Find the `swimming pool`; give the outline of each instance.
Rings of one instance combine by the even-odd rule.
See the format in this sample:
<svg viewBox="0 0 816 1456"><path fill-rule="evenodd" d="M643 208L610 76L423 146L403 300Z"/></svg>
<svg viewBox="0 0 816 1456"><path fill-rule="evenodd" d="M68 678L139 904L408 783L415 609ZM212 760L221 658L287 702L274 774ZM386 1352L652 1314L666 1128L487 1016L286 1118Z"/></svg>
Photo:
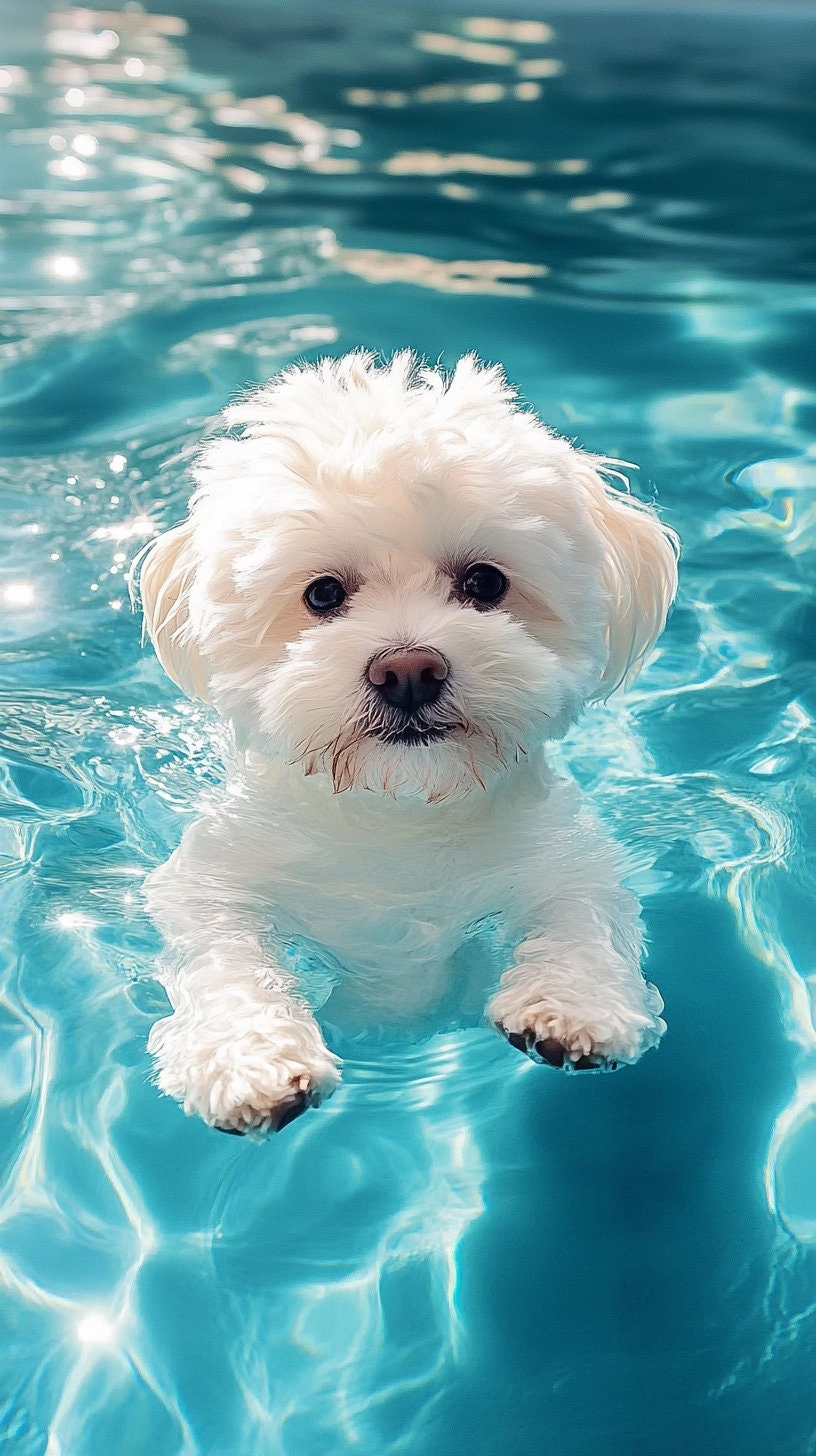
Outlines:
<svg viewBox="0 0 816 1456"><path fill-rule="evenodd" d="M558 1456L805 1456L816 1451L816 1098L813 721L816 704L816 385L810 245L813 10L804 6L492 5L489 18L446 0L440 6L196 2L59 11L38 2L23 17L5 0L0 74L3 312L0 336L2 690L0 859L5 933L0 950L0 1431L12 1456L310 1456L320 1453ZM631 854L670 1030L660 1049L618 1076L564 1079L526 1063L485 1028L453 1026L426 1040L351 1047L343 1087L331 1103L261 1146L214 1135L151 1087L144 1040L165 999L149 974L158 943L140 905L140 883L218 788L224 747L206 710L181 700L141 643L124 576L140 545L183 512L189 451L231 392L293 358L363 344L386 351L406 344L449 361L468 349L501 361L547 422L589 447L640 463L639 482L685 540L681 598L654 661L629 696L587 716L561 752Z"/></svg>

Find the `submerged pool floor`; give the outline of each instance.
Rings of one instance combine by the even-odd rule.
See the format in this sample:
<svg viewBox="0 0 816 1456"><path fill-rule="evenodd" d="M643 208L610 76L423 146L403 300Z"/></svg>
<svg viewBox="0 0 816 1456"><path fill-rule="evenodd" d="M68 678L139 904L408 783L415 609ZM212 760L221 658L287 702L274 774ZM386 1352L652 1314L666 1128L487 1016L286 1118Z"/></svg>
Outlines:
<svg viewBox="0 0 816 1456"><path fill-rule="evenodd" d="M816 356L813 349L813 8L505 5L475 19L464 6L193 3L65 10L0 4L0 254L0 537L0 1433L10 1456L573 1456L812 1456L816 1449L816 937L814 933L816 638ZM501 362L548 423L588 447L640 464L637 490L657 503L685 541L681 596L658 654L630 695L586 717L560 752L631 853L670 1031L660 1049L617 1076L569 1079L526 1063L485 1028L462 1027L419 1042L350 1047L344 1085L331 1103L260 1146L212 1134L152 1088L144 1041L165 997L150 977L158 941L141 908L140 884L219 785L222 747L216 724L165 680L129 609L125 570L144 541L183 513L188 456L206 423L234 391L292 359L361 345L385 351L407 345L448 362L467 349Z"/></svg>

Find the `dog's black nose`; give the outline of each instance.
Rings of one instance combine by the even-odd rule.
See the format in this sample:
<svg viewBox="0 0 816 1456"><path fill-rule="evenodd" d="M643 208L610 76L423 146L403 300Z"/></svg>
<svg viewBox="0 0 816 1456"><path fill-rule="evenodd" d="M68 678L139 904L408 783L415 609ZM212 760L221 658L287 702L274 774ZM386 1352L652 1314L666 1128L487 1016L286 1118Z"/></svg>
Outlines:
<svg viewBox="0 0 816 1456"><path fill-rule="evenodd" d="M396 649L379 654L372 659L367 668L368 680L385 701L409 713L423 705L434 702L438 698L449 671L448 665L442 654L425 646Z"/></svg>

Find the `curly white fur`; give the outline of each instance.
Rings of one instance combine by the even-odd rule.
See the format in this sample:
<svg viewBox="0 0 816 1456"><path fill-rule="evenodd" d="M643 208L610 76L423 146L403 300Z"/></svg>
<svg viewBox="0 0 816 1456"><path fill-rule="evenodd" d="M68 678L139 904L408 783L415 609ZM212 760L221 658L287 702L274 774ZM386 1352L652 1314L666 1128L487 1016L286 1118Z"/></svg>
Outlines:
<svg viewBox="0 0 816 1456"><path fill-rule="evenodd" d="M293 977L276 964L263 937L308 938L343 968L329 1002L329 1017L351 1014L369 1024L431 1010L450 989L454 957L475 923L494 916L516 952L487 1008L493 1023L532 1056L579 1066L633 1061L663 1034L660 995L641 978L639 907L620 883L620 857L581 808L575 788L550 775L544 745L563 734L587 701L607 695L636 674L661 630L676 588L677 540L652 511L610 483L614 464L574 449L518 405L500 370L465 357L449 377L403 352L384 365L359 353L286 372L224 413L230 432L205 443L194 470L197 486L187 520L152 543L141 568L145 623L166 671L185 691L209 702L233 725L244 761L220 808L188 830L178 851L147 883L148 902L170 945L164 979L175 1010L151 1034L160 1087L213 1125L233 1130L274 1127L335 1090L339 1069ZM440 701L417 710L419 742L394 741L385 709L365 671L383 651L421 646L441 654L450 669ZM461 592L462 575L477 561L499 567L509 585L497 607L480 611ZM302 599L309 582L330 574L348 591L342 611L318 620Z"/></svg>

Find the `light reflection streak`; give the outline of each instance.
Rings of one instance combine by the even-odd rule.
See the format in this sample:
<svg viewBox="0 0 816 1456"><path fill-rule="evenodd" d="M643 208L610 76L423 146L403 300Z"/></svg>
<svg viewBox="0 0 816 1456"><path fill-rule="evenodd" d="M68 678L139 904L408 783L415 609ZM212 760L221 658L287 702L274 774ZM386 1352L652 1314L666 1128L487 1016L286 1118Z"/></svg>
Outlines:
<svg viewBox="0 0 816 1456"><path fill-rule="evenodd" d="M572 196L567 203L571 211L582 212L622 208L630 206L633 200L630 194L621 191L609 190L605 190L595 193Z"/></svg>
<svg viewBox="0 0 816 1456"><path fill-rule="evenodd" d="M794 1093L775 1118L762 1171L765 1199L779 1226L802 1245L816 1243L816 1211L811 1194L798 1193L795 1180L798 1136L806 1131L816 1109L816 977L806 951L793 954L781 925L786 884L802 881L812 889L799 836L793 831L802 807L791 770L791 754L811 755L816 747L816 724L804 701L792 699L768 734L755 744L748 772L768 781L760 797L731 784L728 764L708 788L713 803L723 805L720 823L733 825L724 842L722 831L710 847L707 882L710 895L724 899L733 911L736 931L752 956L768 970L779 989L784 1030L796 1052ZM790 590L797 596L796 556L812 552L816 519L816 468L809 448L796 460L761 459L734 473L732 485L753 497L752 505L724 505L702 529L708 540L739 531L763 545L776 539L791 556ZM757 429L759 417L771 415L773 431L792 448L806 443L805 433L797 429L796 409L802 395L762 376L747 381L733 396L723 396L724 427L733 428L734 413L750 400L746 429ZM751 687L751 662L768 665L767 654L748 632L739 637L713 604L699 603L703 638L716 658L719 641L727 644L735 660L709 680ZM790 1332L790 1323L784 1308L774 1316L767 1357ZM784 1270L784 1258L771 1269L768 1302ZM783 1175L790 1158L794 1185L788 1190ZM705 693L708 683L703 680L683 690ZM705 433L709 421L697 415L696 434Z"/></svg>
<svg viewBox="0 0 816 1456"><path fill-rule="evenodd" d="M359 1216L355 1245L365 1233L365 1250L297 1280L286 1290L288 1305L295 1310L294 1323L285 1333L286 1347L256 1354L270 1338L270 1311L260 1259L258 1299L250 1310L243 1304L247 1345L237 1375L248 1410L268 1425L282 1456L299 1456L298 1424L308 1409L351 1446L376 1447L379 1420L391 1401L400 1410L410 1395L412 1415L388 1448L407 1451L434 1404L446 1390L454 1366L468 1355L468 1338L458 1313L458 1253L462 1240L483 1211L483 1171L470 1104L473 1092L489 1086L497 1114L529 1067L521 1061L507 1064L500 1047L482 1031L467 1037L436 1038L421 1081L412 1085L408 1062L402 1074L398 1065L372 1079L373 1065L358 1083L352 1059L342 1100L354 1099L346 1112L333 1102L322 1120L304 1124L297 1154L317 1167L342 1137L342 1119L366 1116L365 1092L389 1112L377 1139L358 1152L357 1180L375 1189L384 1178L401 1193L392 1210ZM397 1351L390 1353L387 1331L395 1317L394 1299L411 1299L410 1331L406 1328ZM238 1210L227 1195L218 1222L233 1223ZM287 1235L273 1265L287 1276ZM288 1378L269 1389L270 1368L288 1370ZM412 1055L417 1072L428 1056L419 1049ZM219 1258L222 1280L228 1266Z"/></svg>
<svg viewBox="0 0 816 1456"><path fill-rule="evenodd" d="M110 1129L123 1110L126 1094L119 1074L111 1079L97 1106L84 1117L79 1108L79 1121L73 1121L72 1134L89 1158L96 1163L121 1212L121 1223L112 1225L109 1215L96 1218L89 1207L83 1207L77 1224L73 1208L56 1197L59 1181L48 1173L50 1104L57 1084L56 1052L60 1039L59 1023L41 1011L37 1019L27 1018L36 1029L35 1116L29 1119L17 1155L0 1188L0 1231L34 1213L48 1214L63 1235L99 1237L120 1255L125 1266L120 1282L108 1295L104 1310L46 1287L18 1267L0 1236L0 1282L28 1305L50 1312L64 1332L64 1343L53 1350L52 1361L64 1369L61 1390L49 1422L47 1452L54 1456L71 1456L99 1396L99 1359L114 1360L103 1381L128 1379L133 1370L185 1432L174 1392L165 1386L163 1372L154 1373L144 1361L138 1349L138 1323L133 1314L134 1291L141 1268L158 1245L157 1233L145 1210L138 1185L116 1153ZM83 937L86 950L96 960L99 982L108 984L108 995L96 1005L123 1010L116 969L99 961L92 938L93 920L75 914L62 928ZM115 1045L115 1027L108 1026L109 1045ZM188 1441L184 1449L192 1453L195 1447Z"/></svg>
<svg viewBox="0 0 816 1456"><path fill-rule="evenodd" d="M444 176L453 173L472 173L484 176L505 176L512 177L529 176L537 170L535 164L525 160L466 153L445 154L430 150L409 152L398 152L384 162L382 168L388 175L410 175Z"/></svg>
<svg viewBox="0 0 816 1456"><path fill-rule="evenodd" d="M702 704L717 687L758 688L774 679L752 676L747 650L741 650L733 662L690 682L630 689L626 707L613 704L594 714L590 728L582 722L566 742L565 757L584 783L592 784L593 798L630 849L631 885L642 894L661 889L665 880L653 872L654 861L672 842L689 844L699 858L705 889L712 899L724 901L732 911L735 930L751 956L768 971L779 988L784 1029L797 1054L794 1095L776 1117L761 1173L767 1205L782 1229L803 1243L816 1241L816 1206L807 1218L801 1207L789 1212L778 1172L800 1129L807 1125L816 1108L816 980L808 964L797 965L779 924L779 888L802 854L793 830L796 807L785 802L789 773L783 773L780 805L730 785L728 764L710 773L673 774L665 780L656 769L632 718L641 702L657 712L685 698L699 697ZM773 729L770 742L756 744L753 757L760 760L772 745L777 754L797 741L816 749L816 723L802 705L793 702ZM716 611L702 614L704 638L734 640L733 628L720 625ZM653 827L644 826L641 817L644 802L652 803ZM627 813L628 798L634 797L634 815ZM778 1275L772 1266L771 1286Z"/></svg>
<svg viewBox="0 0 816 1456"><path fill-rule="evenodd" d="M165 365L168 371L197 367L213 375L223 366L225 356L232 354L259 361L266 372L271 372L277 360L283 361L295 350L320 345L332 345L338 337L338 330L331 320L325 317L296 316L238 324L228 329L206 330L191 335L170 349Z"/></svg>
<svg viewBox="0 0 816 1456"><path fill-rule="evenodd" d="M531 60L519 60L517 67L518 75L523 78L538 79L548 79L559 76L563 73L564 68L563 63L555 58L543 57Z"/></svg>
<svg viewBox="0 0 816 1456"><path fill-rule="evenodd" d="M470 104L481 105L510 100L529 102L539 99L542 93L540 85L535 80L525 79L517 83L448 81L423 85L411 90L395 88L377 89L366 87L349 87L343 96L350 105L358 107L382 107L388 109L399 109L417 104L424 105Z"/></svg>
<svg viewBox="0 0 816 1456"><path fill-rule="evenodd" d="M462 30L467 35L479 39L504 40L521 45L549 44L555 37L554 30L549 24L535 20L510 20L500 17L484 17L468 17L462 21Z"/></svg>
<svg viewBox="0 0 816 1456"><path fill-rule="evenodd" d="M781 1225L800 1242L816 1242L816 1206L805 1216L800 1208L790 1207L780 1181L780 1167L816 1108L816 982L810 964L798 965L780 927L778 897L782 875L794 873L802 852L791 831L798 807L782 798L779 808L767 797L761 802L719 784L711 792L752 827L752 841L740 854L721 856L710 872L711 892L722 895L733 909L738 932L752 955L769 970L779 987L786 1033L799 1053L794 1070L796 1081L793 1097L775 1119L762 1177L768 1206ZM761 502L759 506L723 509L713 520L711 534L737 527L759 534L764 541L780 535L793 556L802 549L812 550L816 520L816 477L811 459L759 462L736 474L734 483L748 486ZM801 743L812 752L816 744L816 724L803 703L793 700L768 740L758 743L752 772L776 774L776 762L789 745ZM723 626L722 634L734 636Z"/></svg>
<svg viewBox="0 0 816 1456"><path fill-rule="evenodd" d="M496 260L466 260L448 261L430 258L420 254L405 254L380 250L338 249L337 261L339 266L371 283L407 283L450 293L476 293L527 296L531 291L527 280L545 277L548 271L544 265Z"/></svg>
<svg viewBox="0 0 816 1456"><path fill-rule="evenodd" d="M46 38L46 44L49 50L92 60L105 59L120 46L120 37L114 29L95 30L97 29L61 28L57 22L49 31Z"/></svg>
<svg viewBox="0 0 816 1456"><path fill-rule="evenodd" d="M449 56L483 65L511 66L515 59L515 51L508 46L463 40L453 34L433 32L418 32L414 37L414 45L420 50L438 55Z"/></svg>
<svg viewBox="0 0 816 1456"><path fill-rule="evenodd" d="M108 10L78 6L73 6L66 10L54 10L50 18L52 26L68 35L76 31L80 36L100 30L119 34L120 42L124 34L136 37L146 44L163 37L184 37L189 29L187 23L182 17L166 14L145 12L135 7L124 10Z"/></svg>
<svg viewBox="0 0 816 1456"><path fill-rule="evenodd" d="M763 1177L767 1205L778 1221L799 1239L816 1240L816 1207L811 1212L809 1224L799 1216L789 1217L780 1191L778 1171L784 1154L816 1107L816 989L807 971L803 972L797 965L779 929L773 909L775 875L787 864L790 853L790 823L786 815L720 788L713 791L756 826L756 839L748 853L730 860L726 858L711 871L712 889L720 889L735 913L736 925L751 954L771 971L780 988L787 1036L801 1049L794 1096L776 1117L765 1161ZM810 738L814 738L812 721L807 722Z"/></svg>

